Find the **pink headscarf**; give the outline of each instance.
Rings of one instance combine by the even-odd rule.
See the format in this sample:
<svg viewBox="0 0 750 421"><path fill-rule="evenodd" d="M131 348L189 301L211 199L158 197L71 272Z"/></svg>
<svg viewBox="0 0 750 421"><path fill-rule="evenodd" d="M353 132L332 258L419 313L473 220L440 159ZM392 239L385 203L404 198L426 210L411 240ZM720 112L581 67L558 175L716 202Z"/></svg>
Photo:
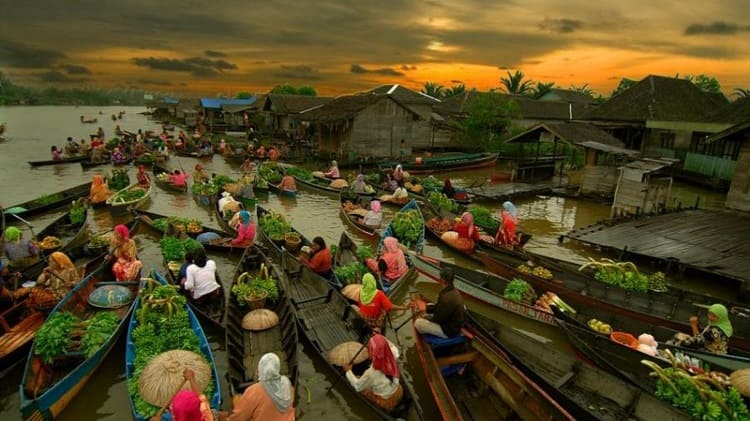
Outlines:
<svg viewBox="0 0 750 421"><path fill-rule="evenodd" d="M370 207L372 211L378 213L380 212L381 206L380 202L376 200L372 200L370 203Z"/></svg>
<svg viewBox="0 0 750 421"><path fill-rule="evenodd" d="M390 348L388 341L382 334L374 334L367 343L367 347L370 358L372 362L372 367L386 375L395 378L399 378L400 375L397 363Z"/></svg>
<svg viewBox="0 0 750 421"><path fill-rule="evenodd" d="M202 421L203 416L200 408L201 404L199 396L191 390L181 390L174 398L171 407L171 411L174 421Z"/></svg>
<svg viewBox="0 0 750 421"><path fill-rule="evenodd" d="M471 213L467 212L464 212L461 217L461 222L468 226L467 234L470 239L474 233L475 229L476 229L474 225L474 219Z"/></svg>
<svg viewBox="0 0 750 421"><path fill-rule="evenodd" d="M120 224L120 225L115 226L114 231L118 234L124 239L122 240L128 240L129 238L129 232L128 228L124 225Z"/></svg>
<svg viewBox="0 0 750 421"><path fill-rule="evenodd" d="M403 251L399 248L398 244L398 240L394 237L386 237L384 240L384 246L387 253L395 254L398 267L399 273L403 273L407 269L407 265L405 257Z"/></svg>

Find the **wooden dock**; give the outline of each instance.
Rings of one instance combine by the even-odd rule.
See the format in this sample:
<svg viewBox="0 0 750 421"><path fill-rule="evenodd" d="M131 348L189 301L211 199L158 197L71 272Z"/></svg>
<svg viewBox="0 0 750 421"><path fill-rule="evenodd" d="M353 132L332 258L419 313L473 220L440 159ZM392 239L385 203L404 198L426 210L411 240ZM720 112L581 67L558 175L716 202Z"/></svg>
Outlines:
<svg viewBox="0 0 750 421"><path fill-rule="evenodd" d="M537 183L533 184L525 183L512 182L506 183L490 184L474 187L465 188L466 192L474 196L475 200L492 200L497 201L512 200L524 197L534 196L540 194L551 194L553 187L553 183Z"/></svg>
<svg viewBox="0 0 750 421"><path fill-rule="evenodd" d="M712 274L739 281L745 290L750 284L750 225L750 214L726 210L717 211L699 210L685 210L685 211L645 217L609 226L602 223L592 225L569 232L566 237L592 245L619 252L627 247L627 253L642 257L662 260L666 262L672 261L698 271Z"/></svg>

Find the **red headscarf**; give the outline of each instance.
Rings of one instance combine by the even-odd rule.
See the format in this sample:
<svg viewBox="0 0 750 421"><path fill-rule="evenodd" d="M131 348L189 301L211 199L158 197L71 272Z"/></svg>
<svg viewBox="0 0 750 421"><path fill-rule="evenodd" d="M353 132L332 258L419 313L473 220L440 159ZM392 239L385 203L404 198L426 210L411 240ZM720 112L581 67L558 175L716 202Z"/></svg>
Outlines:
<svg viewBox="0 0 750 421"><path fill-rule="evenodd" d="M124 225L120 224L120 225L115 226L114 231L118 234L124 239L122 240L128 240L129 238L129 232L128 228Z"/></svg>
<svg viewBox="0 0 750 421"><path fill-rule="evenodd" d="M386 375L395 378L399 378L400 375L397 363L391 351L390 346L386 338L383 335L375 333L370 339L367 344L368 353L372 362L372 367Z"/></svg>
<svg viewBox="0 0 750 421"><path fill-rule="evenodd" d="M174 398L171 407L171 411L174 421L202 421L203 417L200 406L201 404L199 396L191 390L181 390Z"/></svg>

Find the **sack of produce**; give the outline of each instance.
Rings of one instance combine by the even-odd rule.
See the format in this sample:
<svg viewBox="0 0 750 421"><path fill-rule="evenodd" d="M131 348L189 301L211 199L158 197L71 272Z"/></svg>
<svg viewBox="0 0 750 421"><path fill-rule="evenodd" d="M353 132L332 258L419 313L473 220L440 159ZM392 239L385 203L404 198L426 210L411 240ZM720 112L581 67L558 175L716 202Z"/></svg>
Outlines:
<svg viewBox="0 0 750 421"><path fill-rule="evenodd" d="M329 186L333 188L340 189L347 187L348 187L348 184L346 180L342 179L336 179L331 182Z"/></svg>

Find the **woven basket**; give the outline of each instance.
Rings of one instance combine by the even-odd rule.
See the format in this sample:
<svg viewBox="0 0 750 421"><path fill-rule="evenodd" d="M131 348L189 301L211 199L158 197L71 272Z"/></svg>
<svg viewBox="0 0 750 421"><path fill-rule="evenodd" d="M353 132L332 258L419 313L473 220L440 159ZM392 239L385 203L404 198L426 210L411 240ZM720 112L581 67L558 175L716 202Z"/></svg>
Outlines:
<svg viewBox="0 0 750 421"><path fill-rule="evenodd" d="M289 251L294 252L298 251L301 247L302 241L299 235L291 233L287 233L284 238L285 246Z"/></svg>
<svg viewBox="0 0 750 421"><path fill-rule="evenodd" d="M254 310L264 308L266 300L268 293L264 290L261 297L257 297L253 295L249 295L245 296L245 300L250 308Z"/></svg>

